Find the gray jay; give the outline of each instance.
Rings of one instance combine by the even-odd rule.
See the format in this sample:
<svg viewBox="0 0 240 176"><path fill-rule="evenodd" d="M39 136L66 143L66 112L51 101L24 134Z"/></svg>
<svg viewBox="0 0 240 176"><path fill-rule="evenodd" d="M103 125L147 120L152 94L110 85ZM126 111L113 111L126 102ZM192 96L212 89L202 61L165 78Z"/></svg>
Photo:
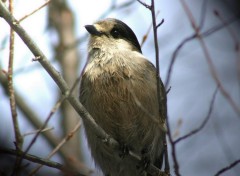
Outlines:
<svg viewBox="0 0 240 176"><path fill-rule="evenodd" d="M88 47L88 61L84 69L81 81L80 90L80 101L85 107L95 120L97 124L103 128L107 133L121 144L137 154L145 157L157 167L161 168L163 157L163 143L166 132L165 117L166 119L166 94L164 86L160 79L160 101L158 103L156 70L153 64L146 59L143 55L137 38L131 28L121 21L116 19L109 18L97 22L92 25L86 25L85 28L89 32L90 36ZM94 134L89 124L83 121L89 146L95 162L106 176L143 176L148 174L137 167L135 163L125 157L121 158L117 152L107 146L100 140Z"/></svg>

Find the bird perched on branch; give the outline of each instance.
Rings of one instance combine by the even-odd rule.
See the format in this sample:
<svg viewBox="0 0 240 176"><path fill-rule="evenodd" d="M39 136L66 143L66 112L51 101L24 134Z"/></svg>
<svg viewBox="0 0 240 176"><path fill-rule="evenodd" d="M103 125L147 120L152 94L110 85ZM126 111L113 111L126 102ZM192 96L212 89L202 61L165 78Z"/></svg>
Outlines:
<svg viewBox="0 0 240 176"><path fill-rule="evenodd" d="M164 86L161 80L157 81L156 74L156 70L152 63L147 60L142 54L141 48L135 35L131 28L121 21L116 19L110 18L96 22L92 25L86 25L85 28L89 32L90 36L88 47L88 61L83 72L80 88L80 101L85 107L95 120L97 124L107 132L112 137L117 140L120 144L133 152L146 158L157 167L161 168L163 157L163 143L166 131L165 119L166 115L166 94ZM105 175L112 176L134 176L147 175L147 173L136 167L137 164L125 157L121 158L118 153L103 143L93 132L90 125L83 121L89 146L96 164L98 165ZM159 83L160 89L160 97L158 100L157 87L157 83Z"/></svg>

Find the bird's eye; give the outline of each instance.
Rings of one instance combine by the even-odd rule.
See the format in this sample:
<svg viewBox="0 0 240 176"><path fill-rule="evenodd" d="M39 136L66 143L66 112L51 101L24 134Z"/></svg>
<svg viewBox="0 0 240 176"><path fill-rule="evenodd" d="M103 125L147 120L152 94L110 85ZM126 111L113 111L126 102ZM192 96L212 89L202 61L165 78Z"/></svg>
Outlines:
<svg viewBox="0 0 240 176"><path fill-rule="evenodd" d="M112 29L111 34L114 38L119 38L120 34L120 32L116 29Z"/></svg>

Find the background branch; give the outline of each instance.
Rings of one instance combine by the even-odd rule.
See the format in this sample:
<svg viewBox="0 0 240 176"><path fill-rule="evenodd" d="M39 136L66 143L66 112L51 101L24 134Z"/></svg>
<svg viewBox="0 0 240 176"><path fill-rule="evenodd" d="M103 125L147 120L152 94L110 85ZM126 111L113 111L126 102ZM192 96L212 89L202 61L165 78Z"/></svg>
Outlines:
<svg viewBox="0 0 240 176"><path fill-rule="evenodd" d="M238 164L240 163L240 160L237 160L235 161L228 166L224 168L223 168L217 172L214 176L218 176L222 174L227 171L228 171L234 167Z"/></svg>
<svg viewBox="0 0 240 176"><path fill-rule="evenodd" d="M75 26L74 19L74 15L72 11L69 7L66 1L53 0L49 5L48 12L48 26L52 31L56 33L58 40L54 47L54 57L60 65L63 78L66 82L69 87L72 87L79 74L78 71L80 59L81 58L77 50L77 46L73 47L69 50L68 47L77 40L76 35L74 30ZM79 120L78 114L76 112L69 103L70 102L64 100L60 108L61 118L61 122L62 126L63 136L67 135L78 122ZM71 148L69 153L80 161L83 161L83 157L81 141L81 135L79 131L74 136L72 140L65 144L64 148L68 149ZM78 97L78 93L77 89L72 89L72 96ZM66 160L66 164L69 164L69 168L74 166ZM61 92L58 98L62 97Z"/></svg>
<svg viewBox="0 0 240 176"><path fill-rule="evenodd" d="M203 38L200 33L199 29L196 24L192 14L185 1L183 0L181 0L181 3L191 23L192 27L193 28L200 43L200 45L203 50L203 52L205 56L208 63L211 74L213 78L222 94L226 99L232 107L234 110L238 115L240 118L240 109L223 86L217 74L213 63L209 52L203 39Z"/></svg>
<svg viewBox="0 0 240 176"><path fill-rule="evenodd" d="M23 156L22 153L16 150L8 149L4 148L0 148L0 153L5 154L6 154L22 157L27 160L32 162L40 164L57 169L65 173L81 176L85 176L84 175L76 171L72 170L71 170L68 168L59 163L52 161L44 159L41 158L33 155L27 154Z"/></svg>
<svg viewBox="0 0 240 176"><path fill-rule="evenodd" d="M157 24L156 20L156 16L157 16L155 12L155 4L154 0L151 0L151 5L147 5L147 4L139 0L137 1L151 11L152 20L153 30L154 42L155 52L156 70L157 95L156 95L158 98L158 106L159 110L158 110L160 118L161 117L165 117L166 119L165 118L167 125L167 133L169 137L170 142L172 141L171 132L171 130L169 126L169 123L167 115L167 109L164 109L166 108L162 106L166 101L167 103L166 96L168 95L161 95L160 84L161 86L160 79L160 75L159 56L158 35L157 31L158 27L162 25L164 21L164 20ZM164 139L164 143L165 169L165 173L168 175L170 175L170 170L168 158L168 147L166 137L165 135ZM176 166L178 166L176 155L174 155L174 161ZM164 91L164 94L166 94L166 91Z"/></svg>
<svg viewBox="0 0 240 176"><path fill-rule="evenodd" d="M204 119L204 120L201 125L197 128L193 130L187 134L181 137L180 137L174 141L175 146L178 142L179 142L183 140L192 136L202 130L209 120L212 113L214 104L216 97L218 88L217 87L213 94L210 104L209 109L207 115Z"/></svg>

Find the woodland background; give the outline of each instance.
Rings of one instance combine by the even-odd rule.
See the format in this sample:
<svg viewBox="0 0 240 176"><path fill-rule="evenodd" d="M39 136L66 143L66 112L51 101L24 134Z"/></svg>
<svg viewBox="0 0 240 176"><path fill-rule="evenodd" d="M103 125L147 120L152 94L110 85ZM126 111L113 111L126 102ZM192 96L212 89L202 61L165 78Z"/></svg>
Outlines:
<svg viewBox="0 0 240 176"><path fill-rule="evenodd" d="M171 86L168 96L168 120L171 132L171 139L177 141L189 133L190 135L178 142L169 142L169 155L171 174L176 175L193 176L216 175L222 169L226 169L222 175L229 176L238 176L240 172L240 137L240 19L240 2L236 0L200 0L196 1L188 0L155 0L156 20L158 24L164 18L163 24L158 29L160 75L168 90ZM84 175L89 175L90 170L93 171L92 176L101 174L95 167L90 155L79 116L68 102L63 100L61 92L51 77L44 69L16 33L14 44L10 38L10 28L4 19L0 17L0 171L0 175L9 175L14 169L16 158L1 149L15 149L15 134L16 130L13 126L13 117L16 117L23 140L22 151L26 150L31 143L32 145L27 153L45 159L57 145L56 153L49 159L79 172ZM154 39L152 29L152 18L150 10L137 1L129 0L108 0L104 1L92 0L85 1L63 0L53 0L49 1L37 0L16 0L5 3L6 7L13 5L13 14L18 21L25 16L20 23L66 81L71 88L80 75L86 61L87 35L84 25L91 24L96 20L111 17L117 18L123 21L131 27L137 36L140 43L146 35L142 48L144 55L155 64L155 58ZM39 170L35 170L39 165L34 162L23 160L24 166L20 175L59 175L59 169L44 166ZM46 121L45 132L41 132L39 136L33 142L37 130L41 128ZM13 96L10 101L16 102L16 106L10 107L9 90L15 90ZM78 98L78 86L73 92L74 96ZM178 171L173 171L177 161L179 167ZM24 16L37 9L33 15ZM152 1L142 1L150 5ZM12 89L11 88L11 78L12 74ZM176 152L173 156L172 149ZM42 8L38 8L44 4Z"/></svg>

